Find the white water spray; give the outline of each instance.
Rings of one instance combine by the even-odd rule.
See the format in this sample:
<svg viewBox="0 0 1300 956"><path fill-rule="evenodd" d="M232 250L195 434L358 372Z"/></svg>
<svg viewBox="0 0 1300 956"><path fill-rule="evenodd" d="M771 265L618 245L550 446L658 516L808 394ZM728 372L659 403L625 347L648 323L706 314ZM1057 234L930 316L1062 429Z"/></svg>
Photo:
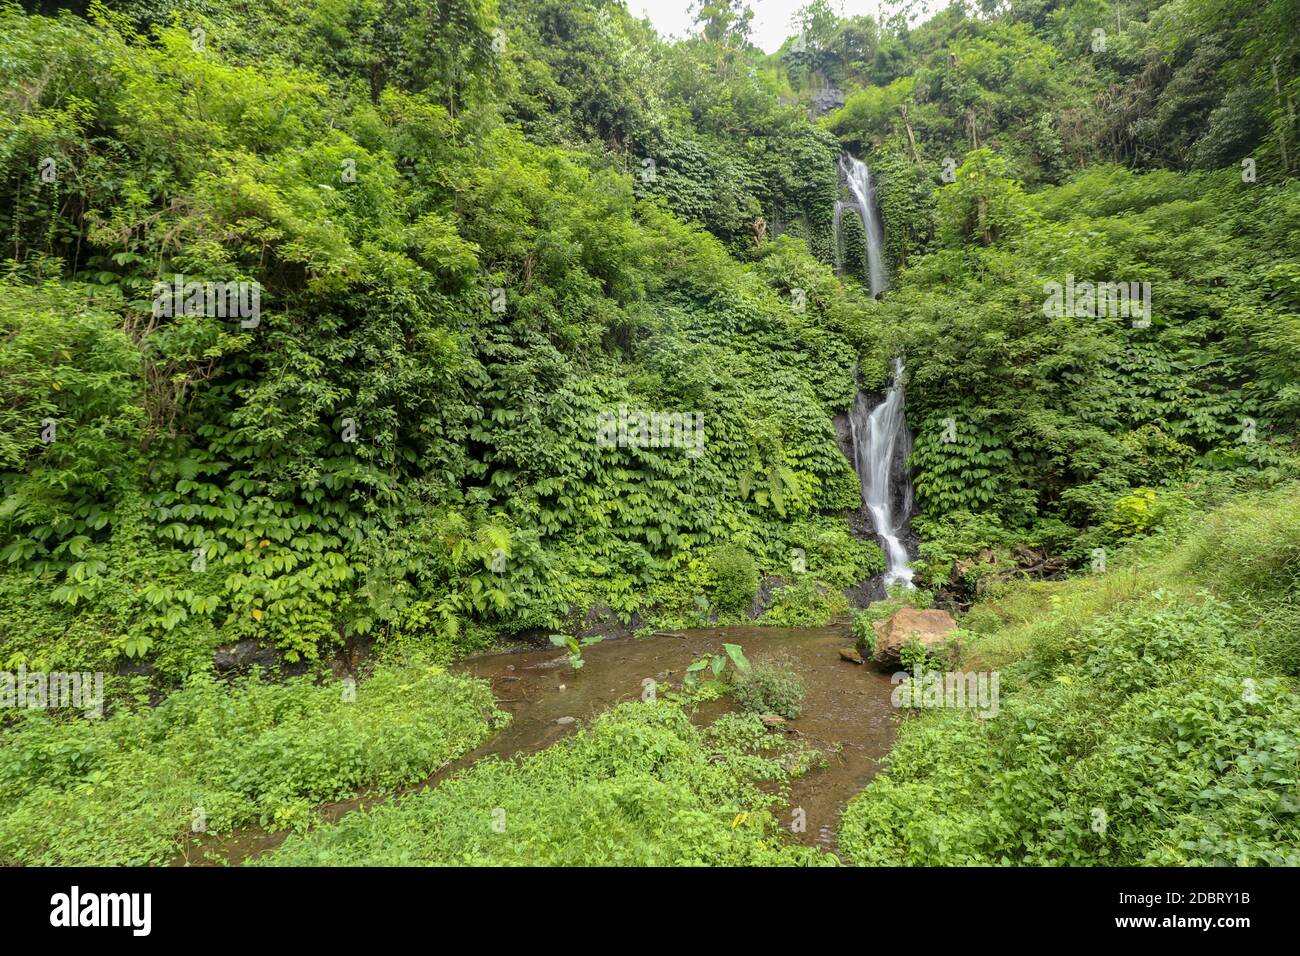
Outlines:
<svg viewBox="0 0 1300 956"><path fill-rule="evenodd" d="M843 239L841 232L841 222L844 209L849 206L857 210L863 223L866 239L866 265L872 296L880 295L889 287L883 259L883 230L877 211L875 187L866 164L846 152L840 158L840 168L852 197L852 203L837 202L834 213L834 235L836 246L836 254L842 265Z"/></svg>
<svg viewBox="0 0 1300 956"><path fill-rule="evenodd" d="M906 456L910 451L903 409L904 397L902 378L903 364L900 358L894 360L894 380L884 400L873 409L868 408L866 394L859 392L853 409L849 417L853 441L854 461L859 477L863 504L871 517L875 531L884 544L888 560L885 585L902 581L910 588L913 574L908 554L899 535L912 509L912 490L904 467L895 468L896 455ZM895 488L892 479L896 473L900 476L899 488Z"/></svg>

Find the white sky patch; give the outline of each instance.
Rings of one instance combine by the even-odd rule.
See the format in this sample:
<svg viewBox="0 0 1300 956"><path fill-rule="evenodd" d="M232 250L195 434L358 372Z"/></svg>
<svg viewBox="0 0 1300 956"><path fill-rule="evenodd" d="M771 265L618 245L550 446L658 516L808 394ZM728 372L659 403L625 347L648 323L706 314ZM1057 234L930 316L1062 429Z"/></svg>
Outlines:
<svg viewBox="0 0 1300 956"><path fill-rule="evenodd" d="M792 20L808 0L749 0L755 15L751 24L751 41L765 52L771 53L777 50L787 38L799 32ZM627 7L635 17L648 17L659 33L665 37L683 38L694 33L694 23L691 11L691 0L627 0ZM833 4L843 16L870 15L879 19L881 3L877 0L844 0ZM925 5L927 17L944 6L947 0L929 0Z"/></svg>

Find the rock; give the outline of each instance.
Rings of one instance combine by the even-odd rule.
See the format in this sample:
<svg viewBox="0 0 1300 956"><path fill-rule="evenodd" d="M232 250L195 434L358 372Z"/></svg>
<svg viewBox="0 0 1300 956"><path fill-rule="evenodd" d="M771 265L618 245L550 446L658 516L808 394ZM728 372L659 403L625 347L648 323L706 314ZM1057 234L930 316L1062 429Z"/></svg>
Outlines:
<svg viewBox="0 0 1300 956"><path fill-rule="evenodd" d="M747 616L751 619L756 619L762 615L772 603L774 592L787 584L786 579L780 576L770 575L761 577L758 590L747 611Z"/></svg>
<svg viewBox="0 0 1300 956"><path fill-rule="evenodd" d="M555 723L559 725L566 726L576 722L576 718L569 716L563 716L556 719Z"/></svg>
<svg viewBox="0 0 1300 956"><path fill-rule="evenodd" d="M580 640L585 638L618 639L631 636L644 625L644 621L640 613L633 613L629 621L625 624L616 612L604 602L596 602L579 618L576 608L571 608L569 616L570 632Z"/></svg>
<svg viewBox="0 0 1300 956"><path fill-rule="evenodd" d="M137 675L151 677L156 673L155 667L151 662L145 661L129 661L119 664L117 671L118 675Z"/></svg>
<svg viewBox="0 0 1300 956"><path fill-rule="evenodd" d="M845 97L843 92L833 87L826 87L815 91L812 95L812 112L818 117L824 116L844 105Z"/></svg>
<svg viewBox="0 0 1300 956"><path fill-rule="evenodd" d="M760 719L764 726L770 729L782 729L786 726L786 721L783 717L773 714L762 714Z"/></svg>
<svg viewBox="0 0 1300 956"><path fill-rule="evenodd" d="M876 601L887 599L888 595L883 582L883 575L877 575L867 578L843 591L844 595L848 601L851 608L864 609Z"/></svg>
<svg viewBox="0 0 1300 956"><path fill-rule="evenodd" d="M941 650L956 627L956 622L948 612L934 609L901 608L886 620L873 622L876 633L875 650L873 658L877 663L888 666L899 664L902 647L912 640L918 641L927 651L936 652Z"/></svg>
<svg viewBox="0 0 1300 956"><path fill-rule="evenodd" d="M224 671L256 664L271 666L276 662L276 654L273 648L266 648L253 639L245 639L236 644L217 647L214 652L214 665L217 670Z"/></svg>
<svg viewBox="0 0 1300 956"><path fill-rule="evenodd" d="M839 649L839 655L842 660L860 665L865 664L865 660L861 655L856 648L849 647Z"/></svg>

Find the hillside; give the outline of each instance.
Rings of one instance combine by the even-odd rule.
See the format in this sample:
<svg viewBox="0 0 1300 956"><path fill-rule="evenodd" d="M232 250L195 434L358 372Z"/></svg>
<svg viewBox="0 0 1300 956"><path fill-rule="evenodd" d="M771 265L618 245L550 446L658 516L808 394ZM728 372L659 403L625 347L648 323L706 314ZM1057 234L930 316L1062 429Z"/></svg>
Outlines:
<svg viewBox="0 0 1300 956"><path fill-rule="evenodd" d="M774 54L752 45L744 0L697 3L692 37L667 41L617 0L146 0L0 3L0 24L0 667L7 673L100 675L100 716L0 701L0 863L160 864L182 854L196 806L208 832L310 830L322 804L412 787L474 753L508 722L500 686L456 671L469 655L523 645L563 648L575 682L594 640L689 639L704 627L852 628L870 653L874 623L903 606L953 615L949 666L1003 673L1003 716L907 711L885 771L847 805L838 845L790 846L779 794L817 760L764 728L765 706L702 725L700 714L747 680L744 652L715 653L652 676L672 691L585 715L578 735L514 762L483 760L409 801L289 840L272 863L808 864L1296 864L1300 545L1295 524L1300 441L1300 1L1018 0L954 4L924 19L888 5L880 19L811 0ZM535 828L505 844L474 829L493 799L532 816ZM555 809L571 783L606 811L575 820ZM1093 806L1107 807L1114 841L1087 827Z"/></svg>

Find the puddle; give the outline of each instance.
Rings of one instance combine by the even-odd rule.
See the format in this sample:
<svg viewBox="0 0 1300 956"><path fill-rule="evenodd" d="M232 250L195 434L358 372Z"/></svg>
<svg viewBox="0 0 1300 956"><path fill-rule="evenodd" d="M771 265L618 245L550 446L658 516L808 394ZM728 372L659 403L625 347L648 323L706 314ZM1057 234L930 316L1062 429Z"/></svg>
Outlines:
<svg viewBox="0 0 1300 956"><path fill-rule="evenodd" d="M790 806L804 809L807 829L792 838L835 852L838 821L845 803L868 783L892 744L896 727L889 677L871 668L841 660L837 651L853 642L845 628L787 629L730 626L607 641L583 648L584 668L574 672L564 652L554 647L477 655L461 661L452 669L490 681L499 708L512 714L511 724L489 741L405 793L431 786L487 755L510 757L536 753L575 731L620 702L641 698L645 678L677 687L687 665L704 654L721 653L723 642L740 644L751 662L778 656L801 676L806 692L801 716L786 725L826 757L826 763L790 783ZM206 854L234 865L275 848L286 835L253 828L195 842L176 863L201 862ZM393 799L392 794L373 794L321 807L322 818L330 823L350 812ZM729 697L702 705L694 720L704 724L736 706Z"/></svg>

